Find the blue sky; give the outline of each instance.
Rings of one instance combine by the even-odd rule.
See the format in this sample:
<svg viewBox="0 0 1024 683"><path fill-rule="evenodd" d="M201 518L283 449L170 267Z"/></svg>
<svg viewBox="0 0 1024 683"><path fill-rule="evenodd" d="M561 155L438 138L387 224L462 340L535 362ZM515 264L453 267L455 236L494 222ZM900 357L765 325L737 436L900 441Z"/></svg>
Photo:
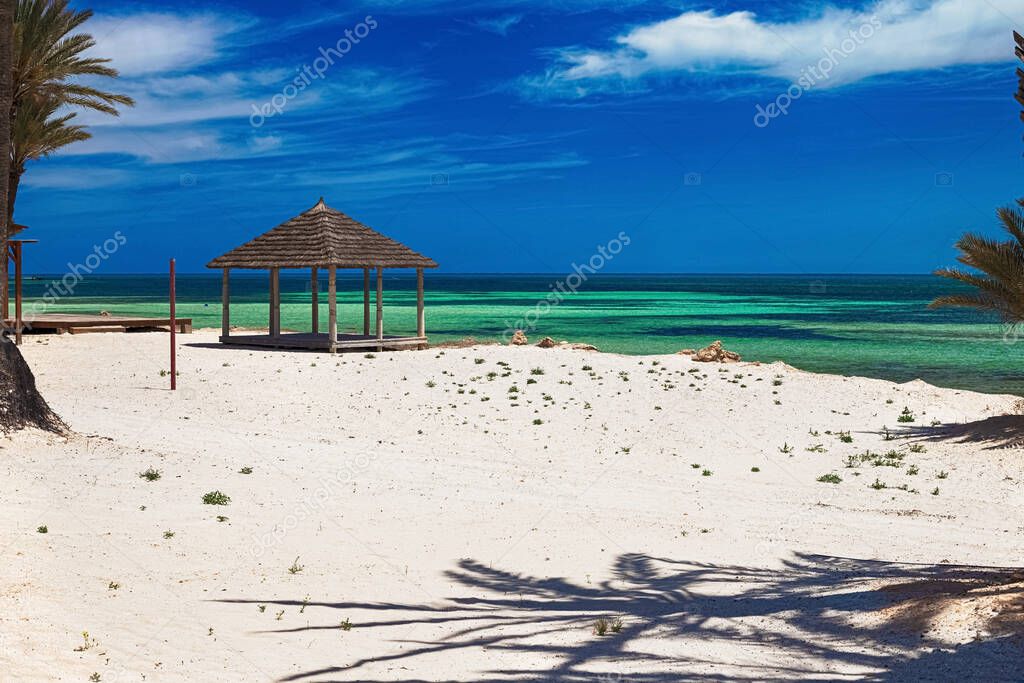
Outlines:
<svg viewBox="0 0 1024 683"><path fill-rule="evenodd" d="M1024 125L1018 120L1011 29L1024 27L1024 0L816 1L721 0L658 2L635 0L372 0L363 3L230 1L131 4L96 0L88 27L123 77L113 85L139 102L119 119L83 114L95 138L29 166L15 216L43 242L26 255L32 272L60 272L119 230L128 243L104 264L104 272L159 272L173 254L184 271L199 272L210 258L312 206L319 199L435 258L447 272L567 272L624 231L631 243L606 266L610 272L921 273L954 261L953 241L966 229L997 232L994 209L1024 195L1021 179Z"/></svg>

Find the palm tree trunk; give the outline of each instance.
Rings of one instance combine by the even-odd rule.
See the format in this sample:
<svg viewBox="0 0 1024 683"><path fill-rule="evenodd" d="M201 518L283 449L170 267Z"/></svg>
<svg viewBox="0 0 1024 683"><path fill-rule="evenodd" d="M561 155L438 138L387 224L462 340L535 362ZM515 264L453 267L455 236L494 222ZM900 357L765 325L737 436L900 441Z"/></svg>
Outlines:
<svg viewBox="0 0 1024 683"><path fill-rule="evenodd" d="M0 181L6 184L0 190L0 301L7 303L9 286L8 259L8 239L10 235L10 208L8 190L6 183L12 165L12 151L11 128L13 119L8 115L0 115ZM0 112L9 112L13 104L13 92L14 88L12 71L13 53L13 26L16 0L0 0ZM0 328L4 321L0 320Z"/></svg>
<svg viewBox="0 0 1024 683"><path fill-rule="evenodd" d="M17 169L12 164L8 176L7 202L8 232L13 234L13 228L15 205L23 169Z"/></svg>

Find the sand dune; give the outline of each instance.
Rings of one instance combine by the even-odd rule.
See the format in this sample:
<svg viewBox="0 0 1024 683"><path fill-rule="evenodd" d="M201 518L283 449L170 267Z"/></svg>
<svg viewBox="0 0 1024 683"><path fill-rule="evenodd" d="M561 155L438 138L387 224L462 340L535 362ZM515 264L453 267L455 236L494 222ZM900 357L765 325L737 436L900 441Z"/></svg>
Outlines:
<svg viewBox="0 0 1024 683"><path fill-rule="evenodd" d="M340 356L220 349L211 330L181 338L179 392L167 392L165 334L29 338L24 351L47 398L77 433L66 440L29 431L0 442L0 664L3 681L193 681L375 681L1018 680L1024 622L1021 563L1024 418L1015 416L1017 398L805 373L782 365L699 364L684 356L645 357L497 346ZM218 491L231 498L225 506L203 504L203 495ZM150 467L161 475L152 482L138 476Z"/></svg>

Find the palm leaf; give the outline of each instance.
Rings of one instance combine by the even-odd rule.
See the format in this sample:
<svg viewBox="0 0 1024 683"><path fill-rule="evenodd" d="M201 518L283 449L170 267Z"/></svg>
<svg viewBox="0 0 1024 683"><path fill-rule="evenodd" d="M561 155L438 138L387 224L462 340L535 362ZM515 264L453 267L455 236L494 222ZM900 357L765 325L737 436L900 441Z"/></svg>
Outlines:
<svg viewBox="0 0 1024 683"><path fill-rule="evenodd" d="M1024 215L1017 209L1006 207L998 211L998 216L1004 229L1012 239L1001 241L971 233L965 234L956 244L959 254L957 260L972 270L945 268L937 270L935 274L972 287L977 291L973 294L957 294L938 297L930 304L929 308L952 307L963 307L994 312L999 314L1005 322L1016 324L1024 322Z"/></svg>

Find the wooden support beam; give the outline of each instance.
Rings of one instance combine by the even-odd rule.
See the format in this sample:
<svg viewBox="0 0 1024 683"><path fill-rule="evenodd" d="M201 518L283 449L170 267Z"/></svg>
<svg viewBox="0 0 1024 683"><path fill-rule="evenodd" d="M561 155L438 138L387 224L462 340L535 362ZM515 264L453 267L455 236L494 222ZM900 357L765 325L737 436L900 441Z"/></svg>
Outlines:
<svg viewBox="0 0 1024 683"><path fill-rule="evenodd" d="M417 268L417 337L425 337L425 317L424 294L424 273L423 268Z"/></svg>
<svg viewBox="0 0 1024 683"><path fill-rule="evenodd" d="M14 245L15 277L15 322L16 344L19 345L22 343L22 271L22 244L17 241Z"/></svg>
<svg viewBox="0 0 1024 683"><path fill-rule="evenodd" d="M318 269L314 266L311 270L311 293L312 315L312 332L315 334L319 333L319 307L318 292L319 288L318 273Z"/></svg>
<svg viewBox="0 0 1024 683"><path fill-rule="evenodd" d="M10 318L9 282L6 280L0 284L0 304L2 304L2 320L5 321ZM9 279L10 268L12 261L13 244L9 244L8 249L3 255L3 258L6 259L7 269L3 270Z"/></svg>
<svg viewBox="0 0 1024 683"><path fill-rule="evenodd" d="M330 352L335 353L338 337L337 305L336 286L336 267L332 266L328 268L328 295L329 317L329 332Z"/></svg>
<svg viewBox="0 0 1024 683"><path fill-rule="evenodd" d="M270 268L270 294L269 331L270 335L275 337L280 336L280 287L279 268Z"/></svg>
<svg viewBox="0 0 1024 683"><path fill-rule="evenodd" d="M222 337L226 338L230 336L230 269L224 268L222 271Z"/></svg>
<svg viewBox="0 0 1024 683"><path fill-rule="evenodd" d="M370 268L363 268L363 286L364 290L363 303L363 336L370 336Z"/></svg>
<svg viewBox="0 0 1024 683"><path fill-rule="evenodd" d="M383 267L377 267L376 276L376 335L378 343L378 351L383 351Z"/></svg>

